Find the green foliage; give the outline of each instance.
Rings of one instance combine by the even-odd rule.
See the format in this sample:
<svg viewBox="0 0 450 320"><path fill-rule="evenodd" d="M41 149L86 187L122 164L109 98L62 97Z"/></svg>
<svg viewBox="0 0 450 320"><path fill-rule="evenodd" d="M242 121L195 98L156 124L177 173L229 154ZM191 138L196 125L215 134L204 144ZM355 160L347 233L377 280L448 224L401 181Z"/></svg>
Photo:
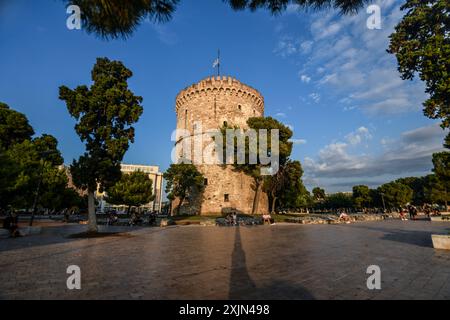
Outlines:
<svg viewBox="0 0 450 320"><path fill-rule="evenodd" d="M381 186L378 190L380 194L384 197L387 207L392 208L398 208L404 206L412 201L413 195L413 190L406 185L396 182L391 182Z"/></svg>
<svg viewBox="0 0 450 320"><path fill-rule="evenodd" d="M399 66L399 70L403 79L412 80L417 73L426 86L426 91L429 95L429 99L424 102L424 114L433 119L442 119L442 128L450 128L450 40L449 36L450 28L450 18L449 14L450 4L449 0L407 0L401 9L407 11L403 19L398 25L391 37L389 52L396 55ZM446 146L450 148L450 133L446 139Z"/></svg>
<svg viewBox="0 0 450 320"><path fill-rule="evenodd" d="M2 169L5 173L0 180L0 185L1 207L11 205L17 208L31 208L39 182L42 178L41 195L47 189L52 189L58 183L56 177L59 173L57 166L62 164L63 160L59 150L57 148L57 139L49 135L45 135L31 140L24 140L23 142L11 145L9 149L3 152L1 163ZM64 179L64 188L67 183Z"/></svg>
<svg viewBox="0 0 450 320"><path fill-rule="evenodd" d="M178 0L130 0L126 1L120 0L63 0L68 4L78 5L81 10L81 16L83 25L83 29L89 33L93 33L105 39L128 38L144 20L149 20L159 23L166 22L171 19L180 1ZM354 13L365 4L371 2L368 0L222 0L229 4L233 10L241 10L249 8L253 11L260 8L269 10L273 14L280 13L287 9L289 4L295 4L304 9L311 8L315 9L334 8L338 10L342 13Z"/></svg>
<svg viewBox="0 0 450 320"><path fill-rule="evenodd" d="M450 185L450 152L442 152L433 154L433 164L434 166L433 171L436 177L434 180L435 188L434 196L440 200L440 201L444 202L446 207L448 207L448 202L450 199L448 190Z"/></svg>
<svg viewBox="0 0 450 320"><path fill-rule="evenodd" d="M447 189L446 185L435 175L430 175L425 178L427 182L424 188L424 192L425 198L428 203L447 204L450 200L450 194Z"/></svg>
<svg viewBox="0 0 450 320"><path fill-rule="evenodd" d="M362 209L360 208L368 207L371 203L371 201L370 190L368 186L360 185L358 186L354 186L353 189L353 202L355 206L356 207Z"/></svg>
<svg viewBox="0 0 450 320"><path fill-rule="evenodd" d="M168 198L171 199L179 198L178 214L185 199L191 195L197 192L202 192L204 189L204 177L197 169L194 165L181 163L182 164L172 164L169 168L164 174L164 178L166 182L166 191L169 195Z"/></svg>
<svg viewBox="0 0 450 320"><path fill-rule="evenodd" d="M135 172L130 174L123 174L120 181L119 181L113 186L107 189L107 196L106 201L111 204L118 205L124 205L130 207L138 207L150 203L154 198L152 193L153 183L147 174L140 172Z"/></svg>
<svg viewBox="0 0 450 320"><path fill-rule="evenodd" d="M367 0L224 0L229 3L234 10L240 10L249 9L253 11L260 9L264 9L269 10L272 14L277 14L281 13L287 9L288 5L297 5L301 8L305 9L309 8L316 9L330 8L331 7L340 10L343 14L356 12L359 9L365 4L372 2Z"/></svg>
<svg viewBox="0 0 450 320"><path fill-rule="evenodd" d="M326 196L326 194L325 190L319 187L317 187L312 190L313 195L313 199L316 201L321 201L325 200Z"/></svg>
<svg viewBox="0 0 450 320"><path fill-rule="evenodd" d="M254 187L255 193L252 211L252 214L257 214L260 194L264 180L260 170L269 166L263 165L258 151L261 141L258 133L262 130L267 130L267 155L274 156L277 150L272 149L271 130L279 130L278 166L281 171L288 161L292 151L293 144L290 140L293 135L292 130L272 117L256 117L247 119L247 124L249 128L255 130L257 134L257 150L250 150L249 137L245 138L245 164L237 164L237 138L233 141L235 153L234 156L234 165L235 170L243 172L254 179ZM266 189L270 191L274 195L278 193L280 188L285 182L286 178L283 172L279 172L271 177L266 177ZM226 140L227 136L226 129L235 129L238 135L245 135L247 130L237 130L240 128L231 128L226 125L220 129L225 140L223 144L224 158L226 160L226 154L227 144L232 142ZM250 152L256 152L256 164L250 164ZM271 165L274 166L273 162Z"/></svg>
<svg viewBox="0 0 450 320"><path fill-rule="evenodd" d="M129 37L142 22L147 19L157 22L164 22L170 20L179 0L131 0L126 1L120 0L70 0L66 3L80 6L81 11L83 27L89 33L94 33L105 39L125 38Z"/></svg>
<svg viewBox="0 0 450 320"><path fill-rule="evenodd" d="M272 205L271 209L273 213L276 208L298 208L307 207L310 203L310 196L304 185L302 180L303 170L300 162L288 160L285 164L281 166L278 172L273 176L265 176L263 190L269 194L269 197L272 201ZM278 205L275 204L278 199Z"/></svg>
<svg viewBox="0 0 450 320"><path fill-rule="evenodd" d="M137 122L143 112L142 104L142 97L136 96L128 89L127 81L132 76L132 72L119 61L111 61L106 58L98 58L92 72L93 83L90 88L86 86L80 86L73 90L64 86L60 87L60 99L65 101L70 115L78 121L75 129L81 140L86 146L86 153L73 163L71 170L74 182L78 187L95 191L98 183L105 188L115 183L120 177L120 163L129 147L129 143L134 143L135 130L132 125Z"/></svg>
<svg viewBox="0 0 450 320"><path fill-rule="evenodd" d="M344 193L335 193L337 194L332 194L326 197L325 202L325 204L324 204L326 208L338 209L345 208L349 208L353 207L353 201L352 196Z"/></svg>
<svg viewBox="0 0 450 320"><path fill-rule="evenodd" d="M94 200L94 193L99 185L103 188L108 188L121 178L120 164L130 144L134 142L135 132L133 125L138 121L143 112L142 97L136 96L128 88L128 79L132 77L132 72L119 61L111 61L106 58L98 58L93 68L91 75L93 82L90 88L83 85L73 90L61 85L59 92L60 99L66 102L67 108L71 116L77 120L75 130L86 147L86 152L78 160L74 161L71 167L71 172L74 184L80 188L88 190L89 208L89 232L97 232L97 227Z"/></svg>
<svg viewBox="0 0 450 320"><path fill-rule="evenodd" d="M12 145L20 143L26 140L30 140L34 134L34 130L30 125L25 115L14 110L10 109L10 107L4 103L0 102L0 152L3 148L5 150L11 147Z"/></svg>

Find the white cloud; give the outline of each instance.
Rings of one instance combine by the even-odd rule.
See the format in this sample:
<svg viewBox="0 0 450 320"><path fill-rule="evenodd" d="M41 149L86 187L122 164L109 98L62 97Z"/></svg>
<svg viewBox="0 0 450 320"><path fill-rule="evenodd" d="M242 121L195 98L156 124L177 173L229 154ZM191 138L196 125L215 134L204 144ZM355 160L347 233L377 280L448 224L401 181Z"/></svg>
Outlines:
<svg viewBox="0 0 450 320"><path fill-rule="evenodd" d="M342 95L348 98L343 109L347 111L359 109L371 116L383 114L396 114L408 112L416 112L422 108L422 103L426 98L424 91L424 85L419 81L403 81L397 70L397 63L395 57L386 53L389 43L389 35L393 32L394 28L403 15L399 8L399 4L392 0L382 1L383 19L383 30L369 30L366 26L367 15L364 9L354 16L341 16L332 11L312 14L310 31L312 40L304 40L314 44L314 50L309 51L308 60L302 64L301 74L315 74L321 77L316 84L318 92L325 89L330 96L336 95L336 101L340 100Z"/></svg>
<svg viewBox="0 0 450 320"><path fill-rule="evenodd" d="M321 97L320 96L318 93L313 93L308 96L316 103L320 102Z"/></svg>
<svg viewBox="0 0 450 320"><path fill-rule="evenodd" d="M286 114L281 112L278 113L274 116L279 117L284 117L282 118L286 117Z"/></svg>
<svg viewBox="0 0 450 320"><path fill-rule="evenodd" d="M437 123L430 126L422 127L409 131L403 132L398 139L382 139L381 143L384 148L382 152L378 154L353 153L352 148L359 144L365 139L372 139L372 136L367 128L363 127L346 136L347 142L334 142L321 149L316 159L309 157L304 159L305 176L330 187L334 184L342 189L345 185L349 188L361 181L369 182L373 181L372 185L386 182L404 176L424 175L430 172L432 165L432 154L443 150L442 144L445 133Z"/></svg>
<svg viewBox="0 0 450 320"><path fill-rule="evenodd" d="M361 127L356 130L356 131L349 134L345 137L348 142L352 145L358 145L362 143L364 141L372 139L372 135L366 127Z"/></svg>
<svg viewBox="0 0 450 320"><path fill-rule="evenodd" d="M311 79L309 76L305 75L301 75L300 78L302 82L306 83L310 83Z"/></svg>
<svg viewBox="0 0 450 320"><path fill-rule="evenodd" d="M303 139L291 139L290 142L291 142L295 145L303 145L307 143L307 140Z"/></svg>

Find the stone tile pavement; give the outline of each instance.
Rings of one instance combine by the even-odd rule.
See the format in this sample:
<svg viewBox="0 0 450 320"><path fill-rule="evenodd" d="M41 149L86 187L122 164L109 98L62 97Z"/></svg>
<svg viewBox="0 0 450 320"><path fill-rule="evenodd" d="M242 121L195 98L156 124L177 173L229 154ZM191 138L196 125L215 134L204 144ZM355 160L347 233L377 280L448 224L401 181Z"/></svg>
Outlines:
<svg viewBox="0 0 450 320"><path fill-rule="evenodd" d="M46 227L42 235L18 239L0 240L0 299L450 299L450 252L433 250L431 239L431 233L447 233L450 228L450 223L404 222L394 220L346 225L283 225L233 228L199 227L171 227L164 229L133 229L125 236L94 239L68 239L66 235L82 231L80 225ZM66 270L69 265L79 265L82 273L82 290L71 291L66 288ZM369 265L379 265L382 272L382 289L378 291L369 291L366 285L367 277L366 270Z"/></svg>

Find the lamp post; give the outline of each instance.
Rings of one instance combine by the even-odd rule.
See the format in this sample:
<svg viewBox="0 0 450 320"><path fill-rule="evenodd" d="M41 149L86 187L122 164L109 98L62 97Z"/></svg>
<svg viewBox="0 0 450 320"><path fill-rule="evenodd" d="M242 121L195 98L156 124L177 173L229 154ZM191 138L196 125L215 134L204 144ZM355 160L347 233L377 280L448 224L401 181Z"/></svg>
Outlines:
<svg viewBox="0 0 450 320"><path fill-rule="evenodd" d="M383 204L384 212L385 214L386 212L386 206L384 196L386 194L382 193L381 194Z"/></svg>
<svg viewBox="0 0 450 320"><path fill-rule="evenodd" d="M49 150L47 151L41 152L39 153L40 157L41 165L40 169L38 185L35 194L35 196L32 209L32 214L30 220L29 226L31 227L33 225L34 219L36 213L37 205L39 197L40 190L42 183L44 170L46 161L45 162L44 156L46 156L57 153L57 151L53 150Z"/></svg>

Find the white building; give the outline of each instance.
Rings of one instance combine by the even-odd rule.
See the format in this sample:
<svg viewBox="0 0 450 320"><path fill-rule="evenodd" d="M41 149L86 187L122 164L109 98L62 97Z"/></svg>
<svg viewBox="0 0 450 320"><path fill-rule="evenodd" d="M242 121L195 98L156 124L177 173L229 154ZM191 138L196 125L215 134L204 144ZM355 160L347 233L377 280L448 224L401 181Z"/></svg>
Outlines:
<svg viewBox="0 0 450 320"><path fill-rule="evenodd" d="M128 174L139 171L148 174L153 183L152 193L155 197L154 201L148 204L141 207L141 210L150 212L155 211L160 213L162 209L163 193L163 175L160 171L158 166L135 165L131 164L121 164L121 170L123 174ZM97 193L97 197L100 203L100 211L103 212L108 209L112 208L125 211L128 208L124 207L112 206L106 203L103 199L105 194Z"/></svg>

